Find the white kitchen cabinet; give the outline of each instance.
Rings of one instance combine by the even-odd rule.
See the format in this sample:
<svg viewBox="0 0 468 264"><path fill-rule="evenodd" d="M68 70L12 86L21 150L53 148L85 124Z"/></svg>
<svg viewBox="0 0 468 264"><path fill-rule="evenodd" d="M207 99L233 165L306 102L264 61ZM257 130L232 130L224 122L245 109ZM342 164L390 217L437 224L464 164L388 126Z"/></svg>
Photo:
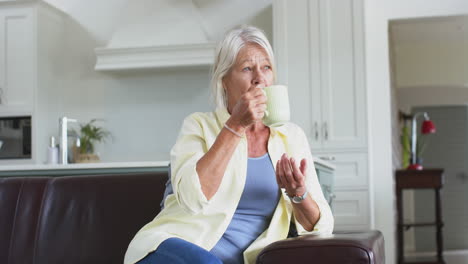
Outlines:
<svg viewBox="0 0 468 264"><path fill-rule="evenodd" d="M364 230L370 228L370 201L369 190L368 167L368 160L367 153L363 152L330 152L328 153L322 153L315 155L318 158L324 159L335 166L334 177L333 181L334 185L333 191L334 195L333 206L332 208L335 219L335 230Z"/></svg>
<svg viewBox="0 0 468 264"><path fill-rule="evenodd" d="M33 10L29 8L23 8L17 5L6 7L0 6L0 112L6 112L13 113L19 111L33 111L34 92L33 88L34 84L35 53L34 44Z"/></svg>
<svg viewBox="0 0 468 264"><path fill-rule="evenodd" d="M333 201L333 213L335 220L335 230L362 230L369 229L370 225L369 218L369 206L368 191L335 191L335 197Z"/></svg>
<svg viewBox="0 0 468 264"><path fill-rule="evenodd" d="M58 127L58 117L51 114L58 112L52 107L56 107L60 92L59 87L61 72L63 64L63 33L66 15L43 1L37 0L30 0L26 1L0 1L0 116L12 116L27 115L32 117L32 159L24 162L35 163L38 157L45 155L50 134L45 131L52 126Z"/></svg>
<svg viewBox="0 0 468 264"><path fill-rule="evenodd" d="M364 61L363 4L362 0L299 0L295 1L277 0L274 4L274 44L278 67L278 82L287 84L289 88L291 106L292 120L302 126L309 138L312 148L316 150L357 149L362 149L366 147L366 92L364 82Z"/></svg>
<svg viewBox="0 0 468 264"><path fill-rule="evenodd" d="M366 190L368 187L368 172L367 153L359 152L338 152L336 153L323 153L315 155L315 156L324 160L328 161L336 166L334 173L334 189L337 190Z"/></svg>
<svg viewBox="0 0 468 264"><path fill-rule="evenodd" d="M292 121L303 128L309 139L313 155L328 161L336 166L334 174L334 192L336 197L333 203L333 209L338 229L368 229L371 223L368 174L367 117L364 54L363 0L275 0L273 6L274 46L278 72L278 82L288 84Z"/></svg>

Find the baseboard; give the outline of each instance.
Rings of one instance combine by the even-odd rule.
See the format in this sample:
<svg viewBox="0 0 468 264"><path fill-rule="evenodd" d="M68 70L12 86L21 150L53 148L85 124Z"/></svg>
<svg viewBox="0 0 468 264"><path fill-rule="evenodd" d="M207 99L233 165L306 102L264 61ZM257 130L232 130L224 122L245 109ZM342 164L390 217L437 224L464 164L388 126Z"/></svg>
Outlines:
<svg viewBox="0 0 468 264"><path fill-rule="evenodd" d="M464 264L468 263L468 250L447 250L443 252L443 257L446 263L447 264ZM437 252L405 252L405 256L410 257L428 257L435 256Z"/></svg>

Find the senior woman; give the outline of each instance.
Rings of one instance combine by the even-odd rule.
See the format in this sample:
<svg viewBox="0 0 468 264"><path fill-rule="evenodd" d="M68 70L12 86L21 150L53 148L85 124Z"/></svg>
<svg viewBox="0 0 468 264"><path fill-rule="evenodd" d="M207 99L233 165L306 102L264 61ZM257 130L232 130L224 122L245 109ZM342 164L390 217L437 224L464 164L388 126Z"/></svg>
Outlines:
<svg viewBox="0 0 468 264"><path fill-rule="evenodd" d="M167 196L164 209L135 235L126 252L125 263L254 263L257 256L266 245L287 237L291 222L295 224L299 235L311 233L332 233L334 219L318 183L308 142L304 133L296 124L289 123L277 128L265 126L262 122L267 99L261 88L274 84L275 78L275 68L272 48L262 31L252 26L240 26L229 31L217 47L211 85L217 109L213 112L191 114L184 121L177 141L171 151L172 181L173 193Z"/></svg>

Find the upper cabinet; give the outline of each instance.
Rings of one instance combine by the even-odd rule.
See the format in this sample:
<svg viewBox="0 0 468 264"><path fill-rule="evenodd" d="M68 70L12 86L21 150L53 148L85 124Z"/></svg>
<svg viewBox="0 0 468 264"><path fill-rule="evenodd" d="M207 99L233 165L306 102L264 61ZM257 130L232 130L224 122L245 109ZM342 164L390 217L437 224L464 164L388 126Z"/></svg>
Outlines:
<svg viewBox="0 0 468 264"><path fill-rule="evenodd" d="M0 115L35 115L39 109L37 102L42 101L45 106L49 104L50 98L44 93L38 93L39 86L54 91L53 87L57 85L60 66L58 62L61 56L62 34L65 14L43 1L37 0L27 1L0 1Z"/></svg>
<svg viewBox="0 0 468 264"><path fill-rule="evenodd" d="M34 11L30 8L18 5L7 5L9 6L0 5L0 113L27 112L32 111L33 105L34 93L33 89L34 83L34 72L36 55L34 51Z"/></svg>
<svg viewBox="0 0 468 264"><path fill-rule="evenodd" d="M292 119L303 127L315 152L334 150L353 149L366 149L366 95L364 69L364 61L363 4L362 0L298 0L294 1L276 0L273 7L274 23L274 44L278 67L278 82L287 84L290 92Z"/></svg>
<svg viewBox="0 0 468 264"><path fill-rule="evenodd" d="M39 156L44 156L49 140L48 128L53 126L58 127L58 118L55 107L59 104L60 90L60 79L63 75L63 39L64 26L67 16L59 10L40 0L30 0L26 1L0 1L0 116L13 116L26 115L31 116L32 128L31 134L32 138L32 159L23 162L34 163Z"/></svg>

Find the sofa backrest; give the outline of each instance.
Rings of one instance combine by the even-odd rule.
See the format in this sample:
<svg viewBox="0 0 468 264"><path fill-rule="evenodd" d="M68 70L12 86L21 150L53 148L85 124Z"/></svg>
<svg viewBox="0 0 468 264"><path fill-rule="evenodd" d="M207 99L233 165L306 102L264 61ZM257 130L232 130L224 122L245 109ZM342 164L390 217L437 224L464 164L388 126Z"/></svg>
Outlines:
<svg viewBox="0 0 468 264"><path fill-rule="evenodd" d="M0 263L17 264L32 263L36 264L75 263L122 263L127 246L138 230L153 219L160 211L159 205L163 196L167 176L167 172L133 174L50 177L20 177L0 178Z"/></svg>

